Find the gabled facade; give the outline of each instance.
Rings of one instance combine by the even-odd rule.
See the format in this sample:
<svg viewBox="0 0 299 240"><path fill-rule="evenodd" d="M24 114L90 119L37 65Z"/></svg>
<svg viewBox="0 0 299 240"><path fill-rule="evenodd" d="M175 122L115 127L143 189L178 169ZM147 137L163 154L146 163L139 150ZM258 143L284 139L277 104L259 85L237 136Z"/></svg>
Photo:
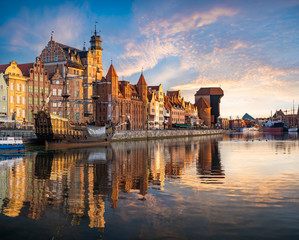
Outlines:
<svg viewBox="0 0 299 240"><path fill-rule="evenodd" d="M101 125L111 123L121 125L117 128L122 130L129 129L135 130L140 129L145 129L146 123L146 115L147 97L146 95L147 85L142 73L137 84L138 85L132 85L126 81L118 81L118 76L112 64L111 65L106 76L99 81L94 82L94 88L95 118L95 123Z"/></svg>
<svg viewBox="0 0 299 240"><path fill-rule="evenodd" d="M38 56L35 63L25 64L20 64L19 67L23 72L24 76L28 77L27 85L26 89L27 93L27 118L28 122L33 123L34 121L34 114L41 110L43 106L45 99L49 96L50 88L50 82L48 77L48 73L45 69L44 65Z"/></svg>
<svg viewBox="0 0 299 240"><path fill-rule="evenodd" d="M23 74L16 61L13 61L9 64L0 66L0 71L2 71L4 79L6 84L2 87L7 89L7 111L8 117L13 118L20 121L26 121L26 117L28 113L27 111L26 99L27 95L26 93L27 77L23 76Z"/></svg>
<svg viewBox="0 0 299 240"><path fill-rule="evenodd" d="M160 127L159 121L160 113L160 102L158 98L157 97L156 93L151 91L152 90L148 90L148 109L147 107L148 115L148 128L151 129L159 129Z"/></svg>
<svg viewBox="0 0 299 240"><path fill-rule="evenodd" d="M40 56L42 61L45 65L45 67L51 77L55 74L58 70L61 76L61 85L67 77L67 88L70 95L69 99L75 101L70 101L68 108L78 110L73 115L71 110L67 113L71 121L78 122L93 121L93 105L91 102L93 91L92 83L102 79L103 72L102 63L102 57L101 38L95 30L94 34L91 38L90 43L90 47L87 51L84 45L83 50L82 50L54 41L52 36L46 47L42 51ZM81 100L80 105L78 100ZM57 80L58 78L52 80Z"/></svg>
<svg viewBox="0 0 299 240"><path fill-rule="evenodd" d="M155 94L159 101L159 108L158 112L159 116L157 120L158 124L159 124L159 128L163 128L164 122L164 97L163 88L161 84L158 86L148 86L148 90L153 91L151 92L155 93Z"/></svg>

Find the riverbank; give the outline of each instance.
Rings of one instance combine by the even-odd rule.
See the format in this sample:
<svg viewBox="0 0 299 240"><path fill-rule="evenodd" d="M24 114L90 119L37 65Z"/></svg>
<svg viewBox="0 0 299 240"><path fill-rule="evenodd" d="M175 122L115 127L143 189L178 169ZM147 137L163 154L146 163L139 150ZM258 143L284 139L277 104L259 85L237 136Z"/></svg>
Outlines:
<svg viewBox="0 0 299 240"><path fill-rule="evenodd" d="M197 130L193 129L183 130L174 130L166 129L164 130L139 130L121 131L117 131L113 137L111 141L111 142L122 141L131 141L138 140L155 139L170 138L179 137L202 136L209 135L224 134L226 131L222 129L203 129Z"/></svg>

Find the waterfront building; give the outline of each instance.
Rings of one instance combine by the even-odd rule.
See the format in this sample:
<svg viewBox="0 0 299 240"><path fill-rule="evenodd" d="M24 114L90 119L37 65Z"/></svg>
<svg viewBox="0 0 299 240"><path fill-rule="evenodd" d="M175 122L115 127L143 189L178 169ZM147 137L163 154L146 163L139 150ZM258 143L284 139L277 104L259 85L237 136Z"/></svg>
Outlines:
<svg viewBox="0 0 299 240"><path fill-rule="evenodd" d="M93 105L90 103L93 92L92 82L102 79L103 68L102 67L102 58L101 37L97 34L96 30L90 40L90 47L87 51L84 45L83 50L82 50L59 43L53 40L53 34L47 45L42 51L40 56L50 76L54 75L58 69L61 76L59 85L66 77L68 80L66 85L70 95L69 99L75 101L70 101L69 108L79 110L69 116L71 121L82 122L85 120L92 121L93 120ZM76 100L81 100L80 107ZM52 111L58 111L54 106ZM54 92L51 94L55 96ZM55 79L56 83L57 79Z"/></svg>
<svg viewBox="0 0 299 240"><path fill-rule="evenodd" d="M218 120L218 121L220 128L227 130L229 129L229 119L225 118L223 118L219 117Z"/></svg>
<svg viewBox="0 0 299 240"><path fill-rule="evenodd" d="M148 90L149 90L156 94L157 99L158 97L159 102L159 106L158 115L159 115L158 120L159 128L163 128L164 122L164 96L162 84L161 84L157 86L148 86Z"/></svg>
<svg viewBox="0 0 299 240"><path fill-rule="evenodd" d="M0 118L4 118L8 116L8 89L7 84L4 77L4 72L1 72L0 75Z"/></svg>
<svg viewBox="0 0 299 240"><path fill-rule="evenodd" d="M130 129L134 130L141 129L145 129L146 124L147 104L147 84L142 72L136 86L126 81L118 81L118 76L112 64L111 64L105 79L104 77L99 81L94 82L94 92L93 97L95 104L95 112L96 122L102 124L111 123L120 125L119 129Z"/></svg>
<svg viewBox="0 0 299 240"><path fill-rule="evenodd" d="M147 118L148 124L148 128L151 129L159 129L160 127L159 119L160 115L160 102L155 92L153 92L150 90L148 90L148 120ZM163 98L164 100L164 97Z"/></svg>
<svg viewBox="0 0 299 240"><path fill-rule="evenodd" d="M12 61L10 64L2 65L0 67L0 72L2 72L6 83L5 86L3 80L3 89L6 88L7 90L7 111L3 111L8 114L8 117L13 118L20 121L24 121L26 118L28 112L26 112L27 108L26 101L26 91L27 77L23 76L23 74L16 61Z"/></svg>
<svg viewBox="0 0 299 240"><path fill-rule="evenodd" d="M37 58L35 63L18 64L17 62L13 61L7 65L1 65L0 67L3 71L2 76L5 81L1 81L0 86L1 97L0 106L2 111L4 115L12 117L14 115L17 120L26 122L33 123L34 119L33 114L42 109L43 103L43 99L48 96L49 92L50 83L48 78L48 74L45 70L44 65L41 63L40 58ZM6 109L8 109L8 115L7 113Z"/></svg>
<svg viewBox="0 0 299 240"><path fill-rule="evenodd" d="M180 90L176 91L167 91L167 96L170 97L166 100L169 101L172 107L171 109L169 126L171 126L174 124L185 124L185 105L184 98L181 97L181 95Z"/></svg>
<svg viewBox="0 0 299 240"><path fill-rule="evenodd" d="M203 120L203 124L210 128L211 126L211 108L209 104L207 102L202 96L201 98L199 98L195 105L198 109L198 116Z"/></svg>
<svg viewBox="0 0 299 240"><path fill-rule="evenodd" d="M27 94L26 111L27 115L26 116L26 120L30 123L34 123L34 113L36 113L42 109L45 100L49 95L50 87L50 83L47 71L45 71L44 65L38 56L35 63L19 64L18 67L23 71L23 75L27 77L27 83L26 90Z"/></svg>
<svg viewBox="0 0 299 240"><path fill-rule="evenodd" d="M218 87L213 87L209 88L201 88L196 92L195 97L195 104L198 108L198 103L197 103L202 97L211 108L210 124L206 124L209 125L212 127L215 127L216 122L217 124L217 119L220 115L220 101L224 94L222 89ZM199 117L202 118L203 118L200 114L200 110L199 112Z"/></svg>
<svg viewBox="0 0 299 240"><path fill-rule="evenodd" d="M193 104L189 102L185 102L185 123L189 125L197 125L199 124L198 111L197 107Z"/></svg>
<svg viewBox="0 0 299 240"><path fill-rule="evenodd" d="M171 97L167 95L167 96L164 97L164 104L166 112L168 111L171 113L167 122L168 127L175 127L176 124L184 124L185 122L185 110L182 104L179 100L179 99L174 96Z"/></svg>

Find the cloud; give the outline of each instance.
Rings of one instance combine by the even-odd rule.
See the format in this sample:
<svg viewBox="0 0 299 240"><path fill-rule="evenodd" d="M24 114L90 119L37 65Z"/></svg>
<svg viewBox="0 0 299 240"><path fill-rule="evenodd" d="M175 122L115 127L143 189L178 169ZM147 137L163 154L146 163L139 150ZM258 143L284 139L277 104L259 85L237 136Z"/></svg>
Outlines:
<svg viewBox="0 0 299 240"><path fill-rule="evenodd" d="M216 8L205 12L194 12L189 15L176 14L168 19L166 18L160 18L151 20L144 25L139 26L139 31L142 37L135 39L130 39L124 49L124 53L118 57L120 69L120 75L129 76L140 71L141 67L145 68L145 70L154 68L162 59L169 57L177 56L184 57L184 54L192 55L188 53L187 49L192 49L189 43L186 43L183 35L193 30L197 30L206 25L214 23L219 20L220 17L225 16L232 16L236 14L237 10L226 8ZM185 48L185 52L181 50Z"/></svg>
<svg viewBox="0 0 299 240"><path fill-rule="evenodd" d="M224 96L221 101L221 113L223 116L236 115L240 116L246 112L243 111L251 111L259 116L265 116L265 109L272 110L274 105L278 108L285 108L289 109L291 103L293 99L298 99L299 86L299 82L294 80L299 78L299 70L295 69L290 69L274 68L268 65L263 65L255 61L251 66L247 68L242 72L238 72L235 78L227 79L223 78L209 78L205 76L200 76L195 80L189 82L189 83L173 86L172 89L177 90L181 89L183 97L190 98L194 101L194 93L201 87L221 87L224 91Z"/></svg>
<svg viewBox="0 0 299 240"><path fill-rule="evenodd" d="M169 19L162 19L162 18L155 20L150 23L145 27L140 28L140 32L146 36L149 37L153 35L157 35L161 36L165 38L175 35L179 33L188 32L216 22L220 17L225 16L229 17L235 15L238 11L233 9L225 8L215 8L211 10L206 12L195 12L189 16L178 14L175 15Z"/></svg>
<svg viewBox="0 0 299 240"><path fill-rule="evenodd" d="M56 7L49 7L42 9L40 8L32 10L27 8L22 8L20 12L17 16L6 23L5 25L1 26L0 31L10 33L9 36L7 44L12 50L21 51L19 50L25 47L31 49L37 55L38 55L50 39L51 31L54 31L54 40L70 43L77 45L79 44L78 39L82 33L86 25L87 19L84 13L85 8L84 6L80 7L72 5L70 2Z"/></svg>

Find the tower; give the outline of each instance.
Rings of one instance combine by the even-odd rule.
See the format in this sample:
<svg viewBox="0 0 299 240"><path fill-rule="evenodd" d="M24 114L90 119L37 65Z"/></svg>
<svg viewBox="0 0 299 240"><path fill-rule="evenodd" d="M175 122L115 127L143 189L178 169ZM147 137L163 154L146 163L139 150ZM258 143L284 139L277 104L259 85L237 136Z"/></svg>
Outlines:
<svg viewBox="0 0 299 240"><path fill-rule="evenodd" d="M140 97L140 98L143 102L143 106L141 120L143 124L146 124L147 118L147 84L143 75L143 73L141 73L140 77L137 83L137 87L138 93Z"/></svg>

